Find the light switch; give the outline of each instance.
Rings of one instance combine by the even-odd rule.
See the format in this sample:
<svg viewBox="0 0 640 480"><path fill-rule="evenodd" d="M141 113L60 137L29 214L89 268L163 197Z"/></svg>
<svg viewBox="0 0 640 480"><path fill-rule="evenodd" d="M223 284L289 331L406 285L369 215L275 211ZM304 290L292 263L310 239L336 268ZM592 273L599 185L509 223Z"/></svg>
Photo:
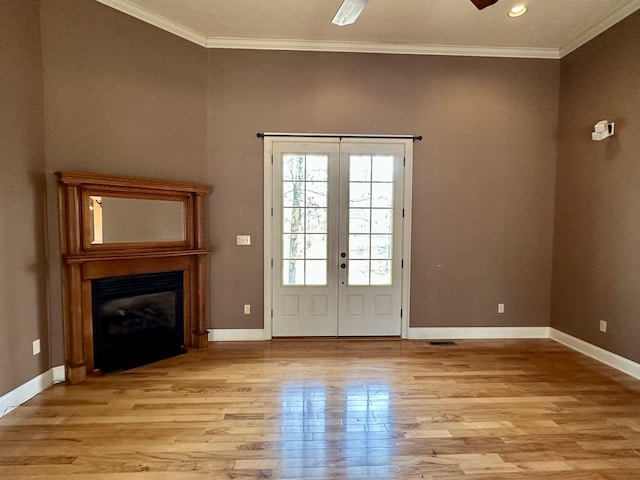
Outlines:
<svg viewBox="0 0 640 480"><path fill-rule="evenodd" d="M237 245L251 245L251 236L249 235L237 235Z"/></svg>

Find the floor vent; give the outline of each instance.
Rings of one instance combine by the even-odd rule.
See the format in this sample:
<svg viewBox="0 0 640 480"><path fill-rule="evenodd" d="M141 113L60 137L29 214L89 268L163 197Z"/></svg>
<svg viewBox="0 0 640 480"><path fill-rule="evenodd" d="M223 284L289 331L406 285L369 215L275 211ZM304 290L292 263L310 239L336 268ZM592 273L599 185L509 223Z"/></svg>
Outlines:
<svg viewBox="0 0 640 480"><path fill-rule="evenodd" d="M434 346L449 346L456 345L456 342L452 341L428 341L429 345Z"/></svg>

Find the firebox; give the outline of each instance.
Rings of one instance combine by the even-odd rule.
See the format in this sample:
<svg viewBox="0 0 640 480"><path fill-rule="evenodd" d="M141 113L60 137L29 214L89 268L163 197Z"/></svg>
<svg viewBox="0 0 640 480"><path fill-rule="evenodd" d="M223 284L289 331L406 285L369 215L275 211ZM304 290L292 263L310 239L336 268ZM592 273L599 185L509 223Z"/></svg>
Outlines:
<svg viewBox="0 0 640 480"><path fill-rule="evenodd" d="M183 272L179 271L165 272L104 278L92 280L93 333L94 345L94 368L106 372L131 368L184 353L183 296Z"/></svg>

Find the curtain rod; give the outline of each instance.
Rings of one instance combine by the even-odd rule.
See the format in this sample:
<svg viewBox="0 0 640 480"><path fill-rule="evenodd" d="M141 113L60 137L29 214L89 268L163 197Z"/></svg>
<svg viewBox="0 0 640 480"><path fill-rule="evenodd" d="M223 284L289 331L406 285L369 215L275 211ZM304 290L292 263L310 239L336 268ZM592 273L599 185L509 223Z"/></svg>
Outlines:
<svg viewBox="0 0 640 480"><path fill-rule="evenodd" d="M424 138L422 136L404 135L356 135L346 134L342 135L334 134L291 134L269 133L263 133L257 132L257 138L274 137L290 137L313 138L337 138L341 140L344 138L369 139L411 139L414 141L420 141Z"/></svg>

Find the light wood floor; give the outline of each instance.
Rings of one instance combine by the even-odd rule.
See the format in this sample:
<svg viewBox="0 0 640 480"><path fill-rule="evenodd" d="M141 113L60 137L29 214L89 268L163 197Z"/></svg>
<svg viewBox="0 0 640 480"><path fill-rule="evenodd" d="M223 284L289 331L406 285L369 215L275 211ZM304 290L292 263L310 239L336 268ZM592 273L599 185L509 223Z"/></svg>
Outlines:
<svg viewBox="0 0 640 480"><path fill-rule="evenodd" d="M425 341L368 341L326 340L212 344L209 348L122 373L93 378L80 386L57 385L0 419L0 477L4 479L132 479L136 480L195 479L340 479L363 478L396 479L558 479L587 480L640 479L640 382L624 375L549 340L460 341L454 346L431 346Z"/></svg>

